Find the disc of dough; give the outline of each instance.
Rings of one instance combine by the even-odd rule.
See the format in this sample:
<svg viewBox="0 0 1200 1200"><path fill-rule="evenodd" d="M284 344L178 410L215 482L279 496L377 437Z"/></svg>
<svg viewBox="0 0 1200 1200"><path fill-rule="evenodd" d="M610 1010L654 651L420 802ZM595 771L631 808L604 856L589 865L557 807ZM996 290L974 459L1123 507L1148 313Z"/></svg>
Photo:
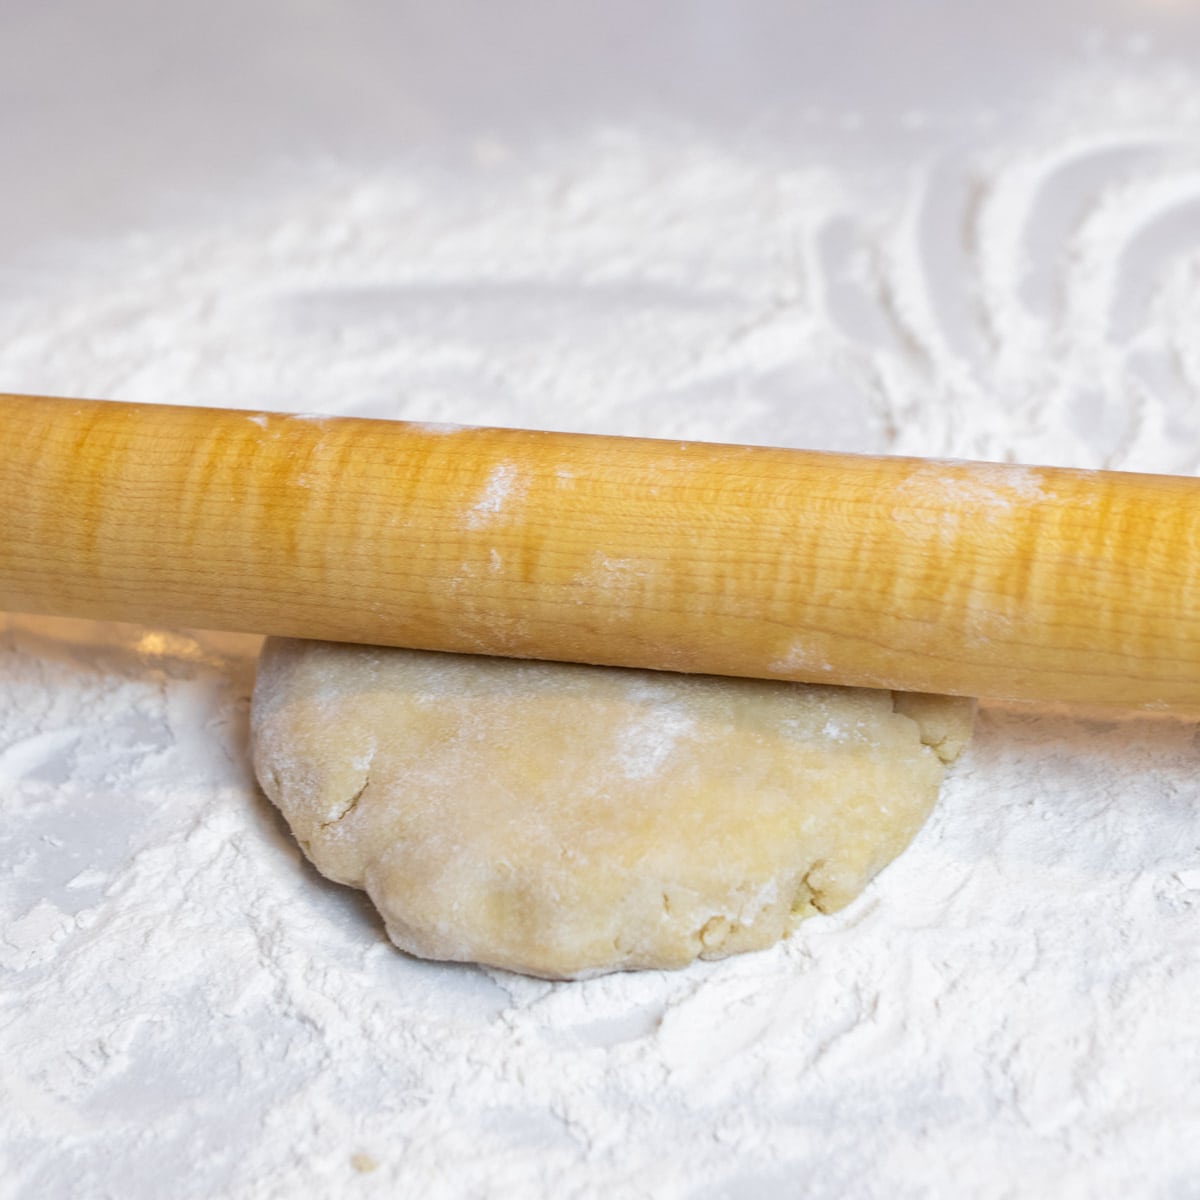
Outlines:
<svg viewBox="0 0 1200 1200"><path fill-rule="evenodd" d="M910 841L936 800L944 769L970 737L972 702L953 698L268 638L261 655L252 713L255 770L265 792L283 813L307 856L326 877L368 891L398 947L425 958L473 961L554 979L618 969L671 967L769 946L809 914L842 908Z"/></svg>

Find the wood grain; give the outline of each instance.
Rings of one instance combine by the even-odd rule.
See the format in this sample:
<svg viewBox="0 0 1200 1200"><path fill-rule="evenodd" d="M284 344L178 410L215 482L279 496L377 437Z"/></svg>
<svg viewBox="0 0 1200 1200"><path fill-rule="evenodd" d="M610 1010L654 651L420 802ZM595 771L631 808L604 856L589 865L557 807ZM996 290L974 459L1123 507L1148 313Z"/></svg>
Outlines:
<svg viewBox="0 0 1200 1200"><path fill-rule="evenodd" d="M1024 699L1183 709L1200 704L1200 481L1188 478L816 453L790 450L0 395L0 507L0 606L14 611L265 632L357 642Z"/></svg>

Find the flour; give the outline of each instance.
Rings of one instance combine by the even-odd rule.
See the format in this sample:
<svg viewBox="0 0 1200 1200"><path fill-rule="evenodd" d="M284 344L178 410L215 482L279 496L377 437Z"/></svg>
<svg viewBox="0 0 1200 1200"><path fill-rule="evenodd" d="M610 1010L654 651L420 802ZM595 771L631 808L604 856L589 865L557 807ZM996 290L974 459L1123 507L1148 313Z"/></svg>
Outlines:
<svg viewBox="0 0 1200 1200"><path fill-rule="evenodd" d="M566 985L408 960L391 949L363 900L314 876L252 784L244 739L255 639L8 617L0 634L0 1195L153 1196L264 1198L306 1194L640 1196L1194 1195L1198 1175L1200 827L1195 727L1181 720L1093 718L985 705L975 742L915 846L845 913L811 921L779 950L668 974L625 975ZM699 439L1184 472L1200 469L1200 259L1193 222L1200 205L1200 80L1079 79L1023 126L871 178L793 145L749 149L687 129L633 123L538 148L482 143L471 167L402 160L391 172L328 168L273 177L195 224L72 251L70 272L43 264L39 289L0 296L0 378L7 389ZM515 478L492 478L476 501L484 519L512 500ZM631 768L671 743L670 723L631 740Z"/></svg>
<svg viewBox="0 0 1200 1200"><path fill-rule="evenodd" d="M516 469L512 464L500 463L491 471L480 496L472 505L467 514L466 523L469 528L476 528L487 525L500 515L506 506L519 499L524 489Z"/></svg>
<svg viewBox="0 0 1200 1200"><path fill-rule="evenodd" d="M647 695L643 712L640 718L626 726L620 737L617 766L626 779L651 780L674 752L678 743L695 732L695 721L686 711L666 697ZM640 700L635 691L634 698Z"/></svg>

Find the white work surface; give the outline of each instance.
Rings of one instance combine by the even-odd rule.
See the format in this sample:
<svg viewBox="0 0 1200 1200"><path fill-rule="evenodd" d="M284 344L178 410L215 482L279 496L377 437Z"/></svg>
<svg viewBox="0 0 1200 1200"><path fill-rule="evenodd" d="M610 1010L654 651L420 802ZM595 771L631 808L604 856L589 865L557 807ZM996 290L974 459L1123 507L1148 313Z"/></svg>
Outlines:
<svg viewBox="0 0 1200 1200"><path fill-rule="evenodd" d="M9 0L0 10L0 390L1196 473L1200 453L1200 9L1167 0L1003 3L460 3ZM917 842L846 912L812 921L774 951L686 969L559 984L409 959L391 948L366 901L316 876L251 778L246 738L257 637L0 615L0 1197L579 1197L1200 1197L1200 755L1194 722L982 706L976 738Z"/></svg>

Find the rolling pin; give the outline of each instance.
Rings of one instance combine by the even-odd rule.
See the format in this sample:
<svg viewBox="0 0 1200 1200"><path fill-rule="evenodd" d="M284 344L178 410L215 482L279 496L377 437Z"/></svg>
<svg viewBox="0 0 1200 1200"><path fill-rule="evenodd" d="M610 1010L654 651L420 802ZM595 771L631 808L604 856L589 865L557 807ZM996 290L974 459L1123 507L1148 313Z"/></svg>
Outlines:
<svg viewBox="0 0 1200 1200"><path fill-rule="evenodd" d="M370 420L0 395L0 608L27 613L134 621L430 649L1027 700L1186 710L1200 706L1200 479Z"/></svg>

